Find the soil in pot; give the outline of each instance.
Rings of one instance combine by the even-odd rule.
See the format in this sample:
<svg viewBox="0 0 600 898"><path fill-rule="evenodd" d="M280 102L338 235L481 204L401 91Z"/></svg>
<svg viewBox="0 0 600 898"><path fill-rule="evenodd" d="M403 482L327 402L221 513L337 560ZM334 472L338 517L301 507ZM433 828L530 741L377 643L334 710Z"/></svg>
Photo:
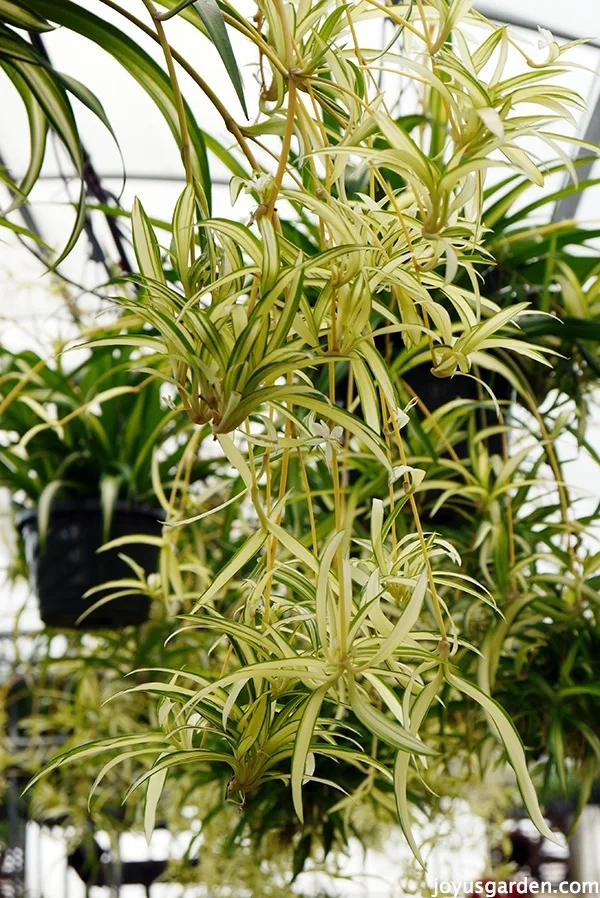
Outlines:
<svg viewBox="0 0 600 898"><path fill-rule="evenodd" d="M134 576L130 567L119 557L119 553L126 554L149 574L157 570L159 548L154 546L132 542L123 548L97 553L103 542L103 516L99 501L88 500L77 502L58 502L53 505L45 545L41 547L38 526L37 509L26 509L17 514L17 525L23 538L31 585L39 600L40 617L46 626L59 628L98 629L115 629L143 623L148 618L149 600L143 595L124 596L106 603L93 611L78 624L79 617L105 594L98 593L87 599L83 598L87 591L106 582ZM109 539L139 534L161 536L160 510L142 505L117 503L114 510Z"/></svg>

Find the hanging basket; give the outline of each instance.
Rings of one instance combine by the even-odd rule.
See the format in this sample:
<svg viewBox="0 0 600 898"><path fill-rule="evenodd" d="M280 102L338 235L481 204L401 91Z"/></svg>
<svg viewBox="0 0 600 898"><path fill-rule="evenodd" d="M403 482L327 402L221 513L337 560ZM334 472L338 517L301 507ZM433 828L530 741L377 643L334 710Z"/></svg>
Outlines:
<svg viewBox="0 0 600 898"><path fill-rule="evenodd" d="M454 377L440 378L433 374L429 362L412 368L402 376L405 381L418 396L430 412L434 412L443 406L457 399L475 401L481 396L486 400L491 401L489 394L480 387L474 379L455 375ZM513 390L510 384L503 378L487 371L485 380L503 407L503 413L507 414L506 403L513 400ZM477 410L478 426L480 430L499 424L495 410L491 408ZM489 453L502 455L503 443L501 434L497 433L487 437L485 443ZM464 441L454 448L458 455L468 454L468 443Z"/></svg>
<svg viewBox="0 0 600 898"><path fill-rule="evenodd" d="M157 571L159 550L157 546L133 542L122 548L97 553L103 542L103 516L100 502L96 500L56 502L52 507L46 540L43 550L40 544L37 508L22 510L17 514L16 522L23 539L31 586L38 598L41 619L46 626L59 628L96 629L119 629L147 621L150 603L146 596L135 594L111 600L93 611L78 624L79 617L105 594L97 593L87 599L83 598L87 591L106 582L135 576L130 566L119 557L119 553L126 554L149 574ZM114 510L109 539L138 535L161 536L160 509L133 503L117 503Z"/></svg>

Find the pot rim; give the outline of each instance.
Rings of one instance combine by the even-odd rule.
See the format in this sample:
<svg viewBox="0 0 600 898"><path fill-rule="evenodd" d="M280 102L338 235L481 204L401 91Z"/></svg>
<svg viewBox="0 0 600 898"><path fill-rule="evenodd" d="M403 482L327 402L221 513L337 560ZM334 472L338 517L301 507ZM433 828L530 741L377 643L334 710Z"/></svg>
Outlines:
<svg viewBox="0 0 600 898"><path fill-rule="evenodd" d="M89 498L78 500L58 500L52 503L50 514L50 521L57 517L83 512L98 513L102 515L103 511L101 502L99 498ZM117 514L128 515L136 515L155 518L159 523L165 516L164 508L137 501L119 500L113 504L113 516ZM37 523L38 513L38 504L26 508L16 506L15 519L16 526L19 530L31 523Z"/></svg>

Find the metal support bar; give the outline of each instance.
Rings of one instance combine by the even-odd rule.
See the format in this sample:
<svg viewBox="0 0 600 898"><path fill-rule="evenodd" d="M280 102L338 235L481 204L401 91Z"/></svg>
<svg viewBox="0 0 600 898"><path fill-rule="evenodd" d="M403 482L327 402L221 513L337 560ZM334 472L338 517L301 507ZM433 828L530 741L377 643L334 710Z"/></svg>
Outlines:
<svg viewBox="0 0 600 898"><path fill-rule="evenodd" d="M41 231L30 208L27 203L21 203L18 209L19 213L26 228L33 234L42 240L42 236ZM10 179L14 182L15 180L0 150L0 168L4 169ZM15 195L10 189L8 185L4 185L13 199ZM45 251L42 244L41 252Z"/></svg>
<svg viewBox="0 0 600 898"><path fill-rule="evenodd" d="M579 205L583 195L583 191L579 191L558 201L555 207L552 218L553 222L575 219ZM600 96L599 96L592 112L584 137L585 141L598 146L598 152L600 156ZM590 158L590 150L580 146L576 159L588 158L587 162L583 163L578 169L578 178L581 183L589 179L598 158Z"/></svg>
<svg viewBox="0 0 600 898"><path fill-rule="evenodd" d="M481 0L475 3L475 9L488 18L501 23L523 28L535 32L540 24L545 25L537 20L530 19L525 15L506 15L501 6L493 2L486 2L486 0ZM562 40L569 41L579 39L582 35L578 32L566 30L563 27L557 26L552 28L553 35ZM596 39L591 39L587 41L587 45L600 49L600 40Z"/></svg>
<svg viewBox="0 0 600 898"><path fill-rule="evenodd" d="M175 183L185 183L186 178L184 174L168 174L136 172L130 173L128 171L126 177L127 181L141 181ZM123 181L123 172L112 172L96 172L96 176L104 181L111 180ZM45 173L38 176L38 181L64 181L64 175L57 173ZM229 180L225 178L215 177L211 177L211 182L212 186L216 186L229 187Z"/></svg>

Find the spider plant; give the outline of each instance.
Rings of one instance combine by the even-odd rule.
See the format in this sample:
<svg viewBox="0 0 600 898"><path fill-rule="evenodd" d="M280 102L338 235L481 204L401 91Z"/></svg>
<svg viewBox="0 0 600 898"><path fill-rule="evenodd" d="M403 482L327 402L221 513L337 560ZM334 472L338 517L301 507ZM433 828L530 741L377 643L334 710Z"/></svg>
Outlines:
<svg viewBox="0 0 600 898"><path fill-rule="evenodd" d="M15 353L3 348L0 352L0 382L2 447L0 451L0 485L8 489L20 505L37 505L42 537L46 532L53 502L59 499L98 499L102 504L107 534L117 500L157 505L152 480L167 484L185 450L181 437L186 421L161 395L161 382L152 374L152 358L145 358L146 371L135 371L134 352L130 349L104 347L83 351L83 362L68 351L46 360L30 350ZM154 460L156 470L153 476L153 456L160 447L163 454ZM114 333L129 332L117 322Z"/></svg>
<svg viewBox="0 0 600 898"><path fill-rule="evenodd" d="M150 833L166 782L189 770L223 771L228 796L248 813L285 786L300 827L311 824L311 790L333 795L329 817L362 797L396 812L408 844L422 863L408 805L414 780L439 780L452 758L476 756L482 767L509 761L528 812L541 833L553 838L540 809L521 738L510 714L489 693L502 691L499 680L477 674L477 659L488 644L480 620L496 619L505 603L527 593L527 577L536 570L537 548L520 543L511 497L526 507L527 490L544 482L540 466L548 461L559 521L548 520L550 553L568 566L567 588L582 596L584 580L565 488L546 422L538 462L521 453L490 458L461 399L423 422L379 348L379 338L398 333L407 351L427 358L436 377L475 376L487 403L487 372L500 372L525 392L506 360L522 359L549 368L554 349L522 338L530 300L501 302L481 289L479 277L497 258L485 230L491 170L540 185L554 165L539 166L530 142L564 158L555 119L568 118L582 100L555 80L569 70L569 46L550 40L540 58L532 59L505 28L493 26L465 0L421 0L417 3L257 0L252 18L230 3L140 3L140 17L111 1L109 6L161 47L167 73L148 64L134 40L119 37L75 2L31 0L26 7L47 24L58 23L103 44L155 97L180 143L187 182L168 228L156 229L137 200L130 214L139 273L114 302L145 322L154 334L108 334L93 341L94 350L147 350L161 358L157 370L200 435L193 451L218 451L237 483L221 506L244 535L234 554L215 567L172 641L207 632L228 645L223 665L173 665L160 678L124 690L156 700L156 715L147 731L88 743L50 761L43 773L107 752L111 755L98 778L145 755L153 761L135 776L126 797L145 787L145 827ZM198 130L178 86L182 68L218 111L231 135L235 149L210 148L232 171L232 198L245 189L255 200L251 221L212 217ZM242 125L199 71L169 43L169 18L180 16L216 45L242 105L256 116ZM258 96L243 85L228 41L231 30L246 41L259 80ZM403 84L412 84L424 109L435 110L414 128L394 110ZM439 534L428 511L445 504L459 507L461 525ZM370 46L368 25L390 19L395 37L385 48ZM337 405L335 386L340 370L348 371L346 403ZM469 435L467 458L454 449L461 426ZM523 61L518 75L505 70L509 51ZM487 735L474 746L466 721ZM188 527L211 509L177 521Z"/></svg>

